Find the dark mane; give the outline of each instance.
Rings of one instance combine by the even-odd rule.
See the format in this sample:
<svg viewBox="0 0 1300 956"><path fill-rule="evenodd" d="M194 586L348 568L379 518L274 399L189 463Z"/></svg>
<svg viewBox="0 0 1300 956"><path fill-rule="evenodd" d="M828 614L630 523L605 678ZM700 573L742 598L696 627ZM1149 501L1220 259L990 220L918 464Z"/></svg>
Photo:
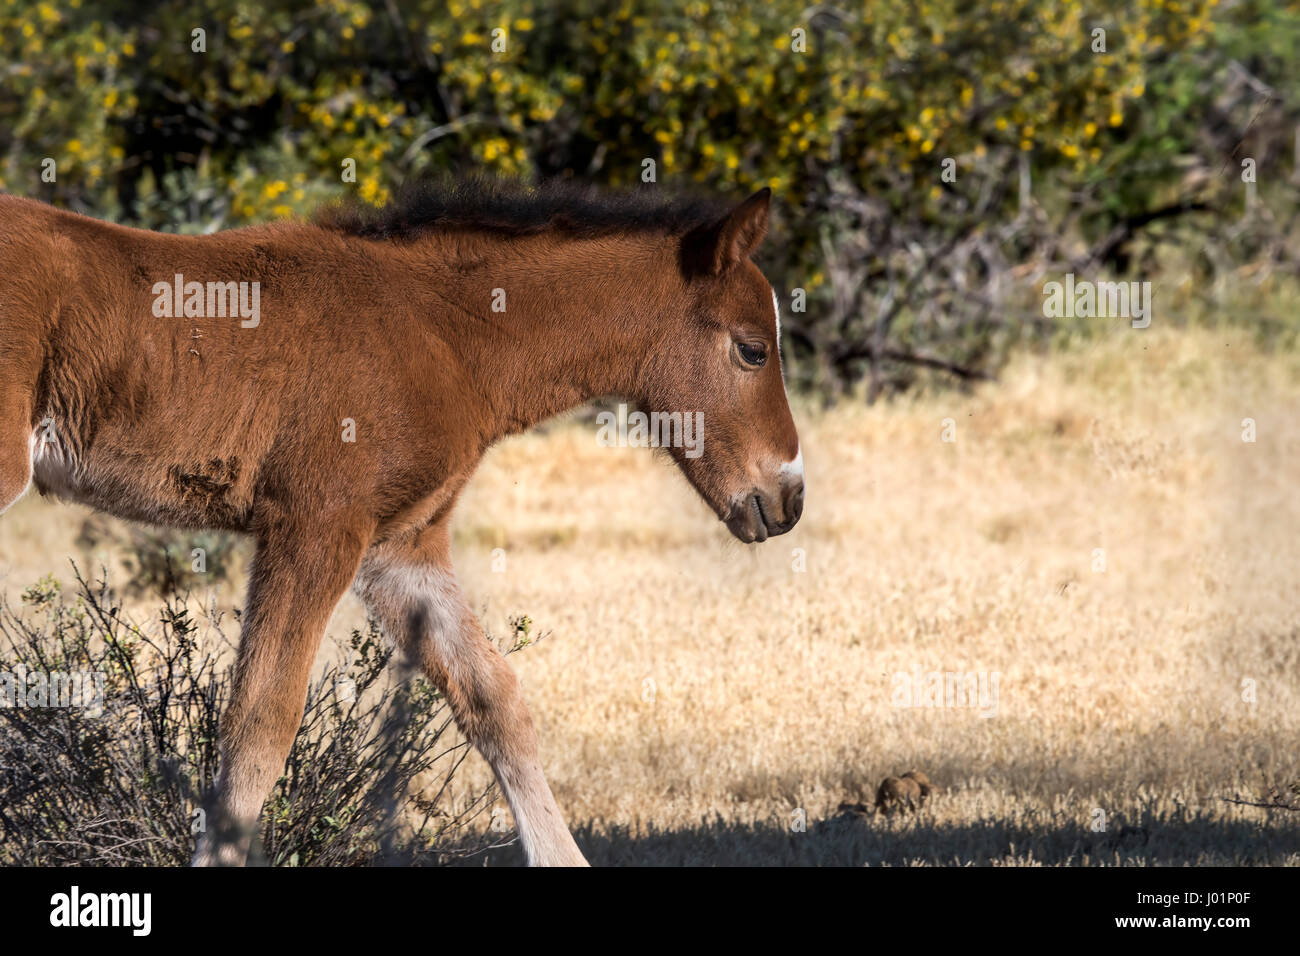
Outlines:
<svg viewBox="0 0 1300 956"><path fill-rule="evenodd" d="M667 194L653 184L630 190L603 190L566 180L553 180L534 186L504 181L475 178L455 181L422 181L402 187L388 204L378 208L355 201L324 207L314 218L318 225L359 237L379 239L409 239L435 230L476 229L522 236L549 230L579 237L653 231L679 235L719 220L730 206L717 198Z"/></svg>

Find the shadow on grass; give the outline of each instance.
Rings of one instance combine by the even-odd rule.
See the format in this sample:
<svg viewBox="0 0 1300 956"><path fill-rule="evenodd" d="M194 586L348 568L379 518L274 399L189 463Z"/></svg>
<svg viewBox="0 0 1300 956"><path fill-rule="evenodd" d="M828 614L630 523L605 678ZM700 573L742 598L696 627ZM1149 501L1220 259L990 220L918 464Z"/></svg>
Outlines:
<svg viewBox="0 0 1300 956"><path fill-rule="evenodd" d="M782 866L1031 865L1099 866L1280 865L1300 863L1300 820L1277 814L1257 822L1192 815L1176 820L1146 819L1105 833L1094 833L1085 826L1020 826L992 820L960 825L940 824L927 820L924 812L914 819L865 817L849 814L810 824L806 832L792 833L776 824L703 823L690 829L668 830L647 827L635 834L625 827L583 827L575 830L575 840L594 866ZM475 861L478 865L522 865L523 851L517 844L493 850Z"/></svg>

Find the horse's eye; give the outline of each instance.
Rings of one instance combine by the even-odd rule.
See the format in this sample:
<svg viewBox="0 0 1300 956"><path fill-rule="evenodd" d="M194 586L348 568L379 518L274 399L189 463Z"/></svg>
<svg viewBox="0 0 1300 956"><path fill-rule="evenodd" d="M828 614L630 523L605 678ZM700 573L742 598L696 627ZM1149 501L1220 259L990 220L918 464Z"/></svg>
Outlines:
<svg viewBox="0 0 1300 956"><path fill-rule="evenodd" d="M754 367L760 367L765 364L767 356L765 347L760 344L737 343L737 350L743 362Z"/></svg>

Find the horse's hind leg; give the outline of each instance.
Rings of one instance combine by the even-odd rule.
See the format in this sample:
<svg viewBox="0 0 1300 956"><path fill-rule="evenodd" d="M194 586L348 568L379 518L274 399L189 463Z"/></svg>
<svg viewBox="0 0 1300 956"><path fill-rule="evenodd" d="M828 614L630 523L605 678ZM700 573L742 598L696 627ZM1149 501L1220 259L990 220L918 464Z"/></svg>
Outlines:
<svg viewBox="0 0 1300 956"><path fill-rule="evenodd" d="M4 368L0 364L0 514L20 498L29 486L32 476L32 452L33 448L30 397L13 383L4 381Z"/></svg>
<svg viewBox="0 0 1300 956"><path fill-rule="evenodd" d="M381 545L367 556L357 577L356 591L389 636L444 694L459 728L490 764L515 817L520 839L530 865L586 866L586 861L571 837L541 769L535 732L514 672L483 633L457 585L448 560L445 532L429 531L429 542Z"/></svg>

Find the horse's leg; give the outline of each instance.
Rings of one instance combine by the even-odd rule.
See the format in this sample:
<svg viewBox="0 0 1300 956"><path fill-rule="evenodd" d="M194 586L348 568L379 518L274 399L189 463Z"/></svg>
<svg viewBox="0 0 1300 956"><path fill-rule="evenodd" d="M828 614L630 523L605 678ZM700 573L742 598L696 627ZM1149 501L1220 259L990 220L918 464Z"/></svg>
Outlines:
<svg viewBox="0 0 1300 956"><path fill-rule="evenodd" d="M32 475L32 446L31 439L32 429L29 422L0 412L0 513L4 512L22 496L30 484Z"/></svg>
<svg viewBox="0 0 1300 956"><path fill-rule="evenodd" d="M33 434L30 391L23 380L32 377L12 356L3 353L0 345L0 514L22 497L32 479ZM35 363L23 363L33 368ZM6 331L0 326L0 335Z"/></svg>
<svg viewBox="0 0 1300 956"><path fill-rule="evenodd" d="M341 521L329 526L277 526L259 531L237 661L232 698L221 722L222 759L211 816L194 858L195 865L241 865L245 862L264 800L281 774L302 718L310 670L330 614L352 581L369 541L368 523Z"/></svg>
<svg viewBox="0 0 1300 956"><path fill-rule="evenodd" d="M429 541L377 546L367 556L357 577L357 592L389 636L444 694L459 728L489 762L511 809L530 866L587 866L563 819L540 766L535 732L514 672L486 636L463 598L448 559L445 532L430 532Z"/></svg>

